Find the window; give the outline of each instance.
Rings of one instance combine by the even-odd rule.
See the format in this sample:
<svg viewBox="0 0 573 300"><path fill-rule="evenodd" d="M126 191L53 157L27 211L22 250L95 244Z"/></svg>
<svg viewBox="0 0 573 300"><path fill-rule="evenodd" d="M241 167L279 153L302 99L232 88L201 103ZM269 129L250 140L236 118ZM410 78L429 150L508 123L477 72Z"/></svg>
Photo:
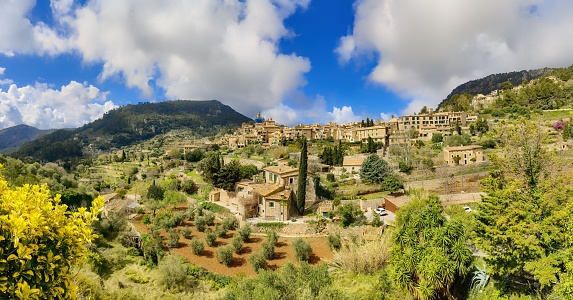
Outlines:
<svg viewBox="0 0 573 300"><path fill-rule="evenodd" d="M274 204L276 204L272 201L269 202L269 207L274 207Z"/></svg>
<svg viewBox="0 0 573 300"><path fill-rule="evenodd" d="M294 178L292 177L290 178L289 179L289 183L292 184L294 183Z"/></svg>

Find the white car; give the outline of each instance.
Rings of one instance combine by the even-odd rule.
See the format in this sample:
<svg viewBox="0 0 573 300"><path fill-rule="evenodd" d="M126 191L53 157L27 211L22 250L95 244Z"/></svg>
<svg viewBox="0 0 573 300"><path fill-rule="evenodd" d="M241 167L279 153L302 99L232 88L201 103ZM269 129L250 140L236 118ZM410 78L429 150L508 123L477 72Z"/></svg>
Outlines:
<svg viewBox="0 0 573 300"><path fill-rule="evenodd" d="M383 207L379 207L375 209L375 213L379 214L380 216L384 216L388 214L386 210L387 209L381 208Z"/></svg>
<svg viewBox="0 0 573 300"><path fill-rule="evenodd" d="M464 211L469 213L473 211L472 210L469 206L464 206L463 209L466 210Z"/></svg>

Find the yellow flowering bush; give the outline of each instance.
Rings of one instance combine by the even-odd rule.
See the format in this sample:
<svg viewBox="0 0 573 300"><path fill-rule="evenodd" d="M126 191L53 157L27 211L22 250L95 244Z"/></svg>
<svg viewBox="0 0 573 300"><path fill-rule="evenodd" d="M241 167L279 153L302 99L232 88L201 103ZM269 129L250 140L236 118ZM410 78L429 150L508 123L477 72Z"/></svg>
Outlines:
<svg viewBox="0 0 573 300"><path fill-rule="evenodd" d="M103 198L99 197L94 200L90 209L80 208L75 212L67 211L67 206L60 203L60 194L52 199L47 185L26 185L16 188L9 187L4 179L0 177L0 299L76 299L76 289L71 280L70 269L81 261L87 250L85 246L95 237L89 225L97 219L98 214L103 205Z"/></svg>

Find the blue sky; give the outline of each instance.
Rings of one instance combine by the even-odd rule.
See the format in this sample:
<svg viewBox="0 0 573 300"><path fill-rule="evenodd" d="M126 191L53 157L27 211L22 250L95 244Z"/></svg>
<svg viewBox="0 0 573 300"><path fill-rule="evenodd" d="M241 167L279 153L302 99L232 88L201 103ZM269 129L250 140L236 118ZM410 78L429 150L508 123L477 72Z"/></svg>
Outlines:
<svg viewBox="0 0 573 300"><path fill-rule="evenodd" d="M23 124L44 128L77 127L101 117L108 110L131 103L177 99L217 99L251 118L259 111L283 124L347 122L368 118L380 119L417 111L424 105L435 107L456 85L494 73L545 67L563 67L573 64L573 13L573 2L565 0L485 0L481 1L457 0L198 0L191 1L129 0L116 1L98 0L75 1L71 0L1 0L0 5L0 128Z"/></svg>

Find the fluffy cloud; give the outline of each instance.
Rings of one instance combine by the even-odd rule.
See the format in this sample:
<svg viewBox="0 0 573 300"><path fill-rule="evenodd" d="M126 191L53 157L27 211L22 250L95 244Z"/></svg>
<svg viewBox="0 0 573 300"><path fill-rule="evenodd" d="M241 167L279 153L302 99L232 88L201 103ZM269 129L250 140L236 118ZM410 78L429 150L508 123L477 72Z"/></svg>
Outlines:
<svg viewBox="0 0 573 300"><path fill-rule="evenodd" d="M359 121L366 118L365 116L355 114L351 106L343 106L342 108L332 107L332 111L328 111L326 104L326 101L322 95L318 95L313 99L310 98L303 95L299 95L298 100L290 105L286 105L282 103L273 108L267 109L262 112L262 116L266 118L271 118L280 124L291 126L316 122L323 124L325 124L332 121L333 122L341 124L351 122Z"/></svg>
<svg viewBox="0 0 573 300"><path fill-rule="evenodd" d="M311 0L206 0L184 1L140 0L108 1L104 0L89 0L83 5L70 0L51 0L51 7L54 24L50 27L43 23L32 24L27 17L36 2L31 0L0 2L0 39L4 41L0 46L0 53L7 55L22 53L34 53L54 55L66 52L78 53L86 63L103 64L100 80L112 78L123 80L128 87L140 89L145 97L153 99L155 90L159 90L172 99L218 99L232 106L244 114L253 115L256 111L277 107L286 96L306 84L304 74L310 71L310 61L293 53L282 54L278 48L279 41L294 35L284 25L283 20L299 9L305 9Z"/></svg>
<svg viewBox="0 0 573 300"><path fill-rule="evenodd" d="M360 116L356 116L350 106L344 106L341 108L333 107L333 111L328 113L330 116L332 121L336 123L341 124L352 122L359 121L361 120Z"/></svg>
<svg viewBox="0 0 573 300"><path fill-rule="evenodd" d="M495 73L535 68L568 66L573 62L570 55L573 51L573 40L566 38L573 35L572 2L567 0L515 0L499 1L493 0L471 1L447 0L434 1L416 0L358 0L355 4L355 21L352 33L341 38L336 52L343 63L359 57L376 54L377 64L368 77L370 81L382 84L407 99L416 99L409 104L405 112L415 112L424 105L435 106L456 86L467 81Z"/></svg>
<svg viewBox="0 0 573 300"><path fill-rule="evenodd" d="M0 129L24 123L41 129L58 128L70 128L77 127L100 118L104 113L116 107L111 101L106 101L107 93L101 91L94 86L71 81L68 85L62 86L60 90L54 90L47 85L38 83L33 86L18 87L13 83L6 92L0 89Z"/></svg>
<svg viewBox="0 0 573 300"><path fill-rule="evenodd" d="M32 54L33 53L55 55L69 50L70 46L67 39L59 36L57 30L51 28L42 22L33 25L27 17L36 4L36 0L26 0L10 1L0 1L0 39L3 43L0 43L0 52L9 57L14 56L14 53Z"/></svg>

